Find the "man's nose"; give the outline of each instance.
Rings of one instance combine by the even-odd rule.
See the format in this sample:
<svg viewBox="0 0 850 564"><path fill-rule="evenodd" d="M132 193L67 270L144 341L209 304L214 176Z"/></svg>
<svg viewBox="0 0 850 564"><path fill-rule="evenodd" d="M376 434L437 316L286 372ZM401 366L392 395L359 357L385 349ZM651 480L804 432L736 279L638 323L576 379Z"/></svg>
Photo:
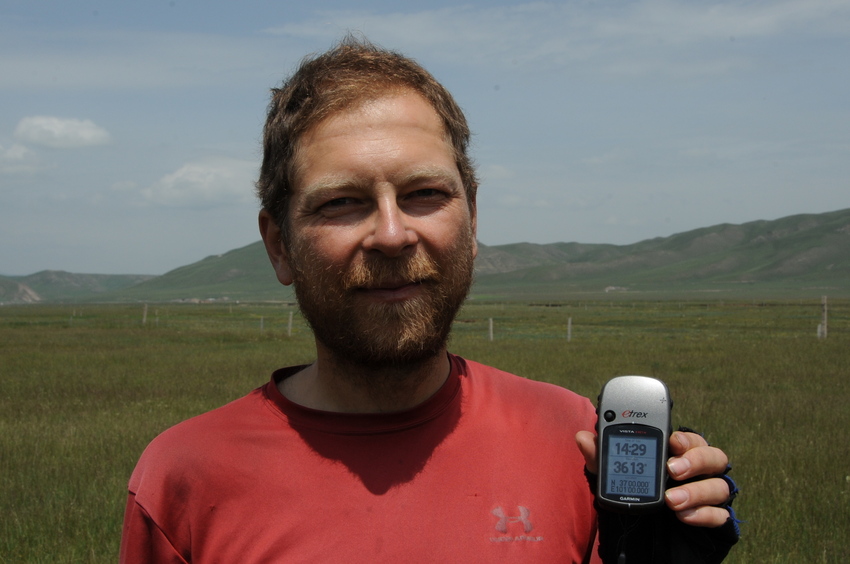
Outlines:
<svg viewBox="0 0 850 564"><path fill-rule="evenodd" d="M394 198L388 198L379 201L376 209L373 214L371 230L364 241L364 247L368 250L375 250L392 257L400 255L409 247L416 244L418 237L410 224L410 219L398 205Z"/></svg>

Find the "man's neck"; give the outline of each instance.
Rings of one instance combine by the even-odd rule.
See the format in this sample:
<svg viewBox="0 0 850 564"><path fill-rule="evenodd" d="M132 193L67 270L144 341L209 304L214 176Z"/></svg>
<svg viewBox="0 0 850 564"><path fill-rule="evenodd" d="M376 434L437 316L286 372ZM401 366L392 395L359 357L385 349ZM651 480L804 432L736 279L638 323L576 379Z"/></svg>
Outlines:
<svg viewBox="0 0 850 564"><path fill-rule="evenodd" d="M278 383L279 391L289 400L306 407L326 411L345 413L384 413L404 411L420 404L436 393L446 380L450 371L450 361L445 350L434 356L414 365L375 368L354 364L338 358L329 351L318 345L317 362Z"/></svg>

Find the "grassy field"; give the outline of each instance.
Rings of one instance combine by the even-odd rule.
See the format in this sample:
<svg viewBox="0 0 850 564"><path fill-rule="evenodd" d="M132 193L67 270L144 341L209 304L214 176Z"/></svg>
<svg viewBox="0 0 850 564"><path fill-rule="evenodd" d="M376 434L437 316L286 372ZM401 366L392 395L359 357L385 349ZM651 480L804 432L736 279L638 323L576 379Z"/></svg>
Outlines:
<svg viewBox="0 0 850 564"><path fill-rule="evenodd" d="M830 303L829 338L820 341L815 334L822 315L819 300L774 302L598 301L538 305L470 303L455 324L451 351L528 377L553 382L594 398L607 378L622 374L645 374L665 379L675 400L674 422L705 431L710 440L730 453L743 494L736 503L744 536L727 561L741 563L847 562L850 557L850 442L845 435L850 426L850 300ZM143 306L0 306L0 562L113 562L117 557L127 478L143 448L156 434L172 424L236 398L264 383L274 368L312 359L311 335L296 312L290 336L288 305L150 305L143 325ZM493 322L493 341L489 337L490 318Z"/></svg>

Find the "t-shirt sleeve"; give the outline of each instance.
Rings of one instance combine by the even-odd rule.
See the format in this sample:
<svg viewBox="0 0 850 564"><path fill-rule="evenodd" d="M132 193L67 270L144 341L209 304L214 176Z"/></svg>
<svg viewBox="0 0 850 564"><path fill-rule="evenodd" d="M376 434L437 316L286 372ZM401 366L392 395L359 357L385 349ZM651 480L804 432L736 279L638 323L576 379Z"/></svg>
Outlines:
<svg viewBox="0 0 850 564"><path fill-rule="evenodd" d="M121 564L187 564L186 560L182 557L148 514L136 501L134 494L130 493L126 505L124 522L119 560Z"/></svg>

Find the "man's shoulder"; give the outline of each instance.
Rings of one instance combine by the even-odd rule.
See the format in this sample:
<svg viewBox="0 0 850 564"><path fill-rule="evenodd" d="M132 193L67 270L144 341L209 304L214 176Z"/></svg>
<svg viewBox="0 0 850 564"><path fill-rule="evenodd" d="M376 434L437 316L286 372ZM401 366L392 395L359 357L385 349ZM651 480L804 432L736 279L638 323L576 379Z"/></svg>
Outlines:
<svg viewBox="0 0 850 564"><path fill-rule="evenodd" d="M154 440L171 440L182 435L191 436L200 433L208 437L214 432L231 429L240 422L244 422L257 414L265 400L265 393L262 386L241 397L228 403L197 415L178 423L167 429Z"/></svg>
<svg viewBox="0 0 850 564"><path fill-rule="evenodd" d="M551 383L535 380L507 372L503 370L474 361L456 357L463 367L463 371L469 378L470 384L487 389L491 393L503 398L511 403L532 402L540 406L548 405L558 409L567 409L585 411L593 409L589 399L563 387Z"/></svg>
<svg viewBox="0 0 850 564"><path fill-rule="evenodd" d="M262 388L258 388L243 397L175 424L154 437L145 449L131 478L131 489L146 474L173 473L181 468L191 468L196 466L199 461L212 459L211 454L219 455L224 454L223 446L231 447L239 442L233 438L255 426L258 418L263 418L265 411L262 406L265 401L265 395Z"/></svg>

